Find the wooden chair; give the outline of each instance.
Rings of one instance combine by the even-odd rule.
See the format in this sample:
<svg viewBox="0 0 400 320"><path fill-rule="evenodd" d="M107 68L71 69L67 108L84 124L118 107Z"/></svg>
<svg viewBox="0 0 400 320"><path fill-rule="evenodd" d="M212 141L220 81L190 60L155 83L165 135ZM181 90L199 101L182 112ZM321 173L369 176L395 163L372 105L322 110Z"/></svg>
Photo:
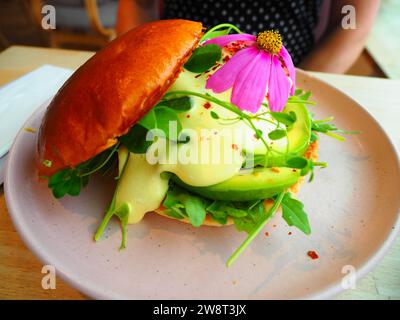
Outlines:
<svg viewBox="0 0 400 320"><path fill-rule="evenodd" d="M30 8L35 22L40 30L47 35L49 46L54 47L67 47L80 48L84 47L91 48L100 48L115 37L115 31L114 27L105 27L100 19L98 0L83 0L83 5L82 10L86 10L87 17L89 21L89 28L85 30L69 26L61 26L57 24L57 6L56 9L56 29L44 30L41 25L43 17L42 10L43 5L50 3L46 1L38 0L29 0Z"/></svg>

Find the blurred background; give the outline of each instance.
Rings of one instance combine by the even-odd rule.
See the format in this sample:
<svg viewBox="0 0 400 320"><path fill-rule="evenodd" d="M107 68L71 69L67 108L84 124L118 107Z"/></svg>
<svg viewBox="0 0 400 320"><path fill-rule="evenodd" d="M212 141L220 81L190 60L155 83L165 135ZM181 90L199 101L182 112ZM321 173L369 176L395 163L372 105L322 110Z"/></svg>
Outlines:
<svg viewBox="0 0 400 320"><path fill-rule="evenodd" d="M200 16L183 9L179 6L179 2L188 3L184 1L151 0L25 0L0 0L0 52L10 46L19 45L97 51L119 34L134 26L147 21L171 17L196 18L205 22L211 20L205 15ZM362 50L352 62L350 68L345 68L347 74L393 78L400 79L400 63L397 54L400 50L400 0L381 0L376 19L371 24ZM224 20L225 5L229 14L229 8L240 15L242 8L237 8L244 3L243 12L245 11L247 1L222 1L191 1L197 5L194 11L201 12L200 7L204 5L213 18L220 16L220 20ZM46 30L42 28L43 6L49 4L56 8L56 29ZM256 17L246 16L232 16L228 14L227 21L237 24L247 32L251 32L252 18L255 22ZM329 20L329 13L322 13L324 7L332 6L336 0L318 0L314 2L321 8L316 14L320 25ZM273 20L265 19L265 26L274 26L280 29ZM256 15L262 18L269 15L262 16L266 9L262 8ZM248 5L256 3L260 9L262 1L248 1ZM260 20L256 21L260 27ZM212 21L224 22L215 19ZM286 1L276 1L281 3ZM275 18L279 18L279 13Z"/></svg>

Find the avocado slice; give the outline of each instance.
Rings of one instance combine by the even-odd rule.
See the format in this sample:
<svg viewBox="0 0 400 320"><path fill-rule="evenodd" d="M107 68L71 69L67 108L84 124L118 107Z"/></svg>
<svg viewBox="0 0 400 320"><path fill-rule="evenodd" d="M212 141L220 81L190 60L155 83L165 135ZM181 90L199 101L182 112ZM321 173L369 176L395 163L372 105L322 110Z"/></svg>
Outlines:
<svg viewBox="0 0 400 320"><path fill-rule="evenodd" d="M297 182L301 175L301 171L302 170L284 167L262 168L263 167L252 170L242 170L235 176L223 182L209 186L201 187L190 186L186 184L175 175L171 178L179 185L192 192L213 200L238 201L250 201L270 198L279 193L285 190Z"/></svg>
<svg viewBox="0 0 400 320"><path fill-rule="evenodd" d="M308 110L305 105L301 104L293 104L287 103L284 110L281 112L289 114L290 112L294 112L296 115L296 120L292 126L288 133L288 153L291 157L298 156L302 156L308 148L311 135L311 118ZM274 147L272 144L272 149L277 151L280 153L273 153L269 154L265 164L266 167L280 167L285 165L286 161L286 148L278 147Z"/></svg>

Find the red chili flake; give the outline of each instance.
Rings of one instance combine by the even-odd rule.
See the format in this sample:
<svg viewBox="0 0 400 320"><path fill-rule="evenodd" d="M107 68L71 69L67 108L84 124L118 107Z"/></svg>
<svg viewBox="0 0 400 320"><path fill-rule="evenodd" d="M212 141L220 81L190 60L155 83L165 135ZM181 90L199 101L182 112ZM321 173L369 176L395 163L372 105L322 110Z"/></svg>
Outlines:
<svg viewBox="0 0 400 320"><path fill-rule="evenodd" d="M292 235L292 232L288 232L288 235Z"/></svg>
<svg viewBox="0 0 400 320"><path fill-rule="evenodd" d="M186 114L186 118L190 118L190 117L189 113L187 116Z"/></svg>
<svg viewBox="0 0 400 320"><path fill-rule="evenodd" d="M268 232L267 232L265 232L265 236L267 236L268 238L269 234Z"/></svg>
<svg viewBox="0 0 400 320"><path fill-rule="evenodd" d="M237 149L238 151L238 146L236 144L232 144L232 149L236 151Z"/></svg>
<svg viewBox="0 0 400 320"><path fill-rule="evenodd" d="M307 254L312 260L315 260L319 258L318 254L314 251L308 251Z"/></svg>
<svg viewBox="0 0 400 320"><path fill-rule="evenodd" d="M201 74L198 74L194 77L197 78L201 76Z"/></svg>
<svg viewBox="0 0 400 320"><path fill-rule="evenodd" d="M223 60L225 63L229 61L230 59L230 57L229 56L225 56L224 55Z"/></svg>
<svg viewBox="0 0 400 320"><path fill-rule="evenodd" d="M205 102L207 103L203 103L205 104L203 105L205 109L207 109L211 108L211 106L210 102Z"/></svg>

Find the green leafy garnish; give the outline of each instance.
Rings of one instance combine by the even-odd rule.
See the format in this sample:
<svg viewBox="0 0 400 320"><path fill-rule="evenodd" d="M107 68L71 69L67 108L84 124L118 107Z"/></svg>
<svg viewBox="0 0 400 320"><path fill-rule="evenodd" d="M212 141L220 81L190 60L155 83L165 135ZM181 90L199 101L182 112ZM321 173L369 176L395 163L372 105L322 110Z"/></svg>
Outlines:
<svg viewBox="0 0 400 320"><path fill-rule="evenodd" d="M71 196L76 196L80 194L81 189L87 185L89 180L89 176L103 169L112 164L112 157L118 149L120 143L118 143L110 149L104 151L93 158L81 164L74 168L68 168L58 171L49 178L48 182L48 186L52 191L54 197L58 199L61 198L67 194Z"/></svg>
<svg viewBox="0 0 400 320"><path fill-rule="evenodd" d="M234 203L230 202L222 201L218 201L216 200L211 203L207 208L207 212L211 215L212 218L221 224L226 224L227 222L228 217L237 218L241 218L247 216L248 212L245 210L234 206Z"/></svg>
<svg viewBox="0 0 400 320"><path fill-rule="evenodd" d="M287 160L287 166L291 168L303 169L304 168L307 166L308 166L309 161L306 158L302 157L294 157Z"/></svg>
<svg viewBox="0 0 400 320"><path fill-rule="evenodd" d="M165 94L164 98L168 98L173 97L184 95L195 96L217 104L222 107L232 112L238 116L238 119L242 120L250 126L254 132L257 137L261 140L267 150L268 153L271 152L271 148L268 144L266 140L263 138L262 133L255 125L253 121L256 117L248 114L239 109L237 106L229 102L223 101L209 94L204 94L192 91L184 90L179 90L175 91L169 92ZM219 119L219 116L215 112L210 114L215 119Z"/></svg>
<svg viewBox="0 0 400 320"><path fill-rule="evenodd" d="M114 215L118 217L121 223L122 233L122 238L121 242L120 249L124 249L126 246L126 234L127 236L126 230L128 222L130 210L131 210L130 206L126 203L124 203L118 208L116 208L116 196L120 179L124 172L130 157L129 152L124 163L120 174L118 178L117 186L114 192L114 194L110 205L106 212L106 213L101 223L96 232L94 237L95 241L99 241L107 226L110 220Z"/></svg>
<svg viewBox="0 0 400 320"><path fill-rule="evenodd" d="M207 40L217 37L225 35L228 35L232 30L236 32L237 33L243 33L236 26L228 23L225 23L215 26L207 31L203 36L200 41L201 43Z"/></svg>
<svg viewBox="0 0 400 320"><path fill-rule="evenodd" d="M194 50L189 60L185 63L184 68L192 72L197 73L201 73L207 70L215 65L217 61L221 59L222 54L222 50L219 45L211 44L206 44L208 45L201 46Z"/></svg>
<svg viewBox="0 0 400 320"><path fill-rule="evenodd" d="M167 195L163 203L163 205L166 209L165 213L170 216L175 218L180 219L187 217L192 225L196 227L201 226L206 216L206 208L208 204L208 201L199 196L193 194L173 184L172 183L168 190Z"/></svg>
<svg viewBox="0 0 400 320"><path fill-rule="evenodd" d="M146 153L147 149L149 148L152 143L151 141L146 141L146 137L148 130L140 124L136 124L130 129L128 133L120 138L120 140L121 144L127 148L130 152L140 154Z"/></svg>
<svg viewBox="0 0 400 320"><path fill-rule="evenodd" d="M334 124L329 121L331 121L335 118L331 117L330 117L325 119L319 120L313 120L312 123L312 131L315 135L311 137L312 140L316 141L318 138L315 134L315 132L319 132L331 137L335 139L340 141L344 141L346 138L336 133L347 134L358 134L362 133L359 131L349 131L338 129L335 124Z"/></svg>
<svg viewBox="0 0 400 320"><path fill-rule="evenodd" d="M211 110L210 114L213 119L219 119L219 116L216 112L212 111Z"/></svg>
<svg viewBox="0 0 400 320"><path fill-rule="evenodd" d="M307 235L311 233L311 229L309 223L307 214L304 210L304 205L298 200L292 198L290 193L286 193L283 198L281 203L282 209L282 214L283 218L289 226L294 226L296 227Z"/></svg>
<svg viewBox="0 0 400 320"><path fill-rule="evenodd" d="M270 112L271 115L274 119L288 127L294 124L297 119L296 114L292 111L288 114L289 113L277 112Z"/></svg>
<svg viewBox="0 0 400 320"><path fill-rule="evenodd" d="M277 140L281 139L285 137L287 133L286 130L280 129L276 129L268 133L268 137L272 140Z"/></svg>
<svg viewBox="0 0 400 320"><path fill-rule="evenodd" d="M296 89L294 95L295 96L289 96L287 103L293 104L296 103L306 104L310 105L314 105L317 104L313 101L311 101L309 100L311 96L311 92L309 91L306 92L301 89Z"/></svg>
<svg viewBox="0 0 400 320"><path fill-rule="evenodd" d="M326 168L328 164L325 162L316 162L311 159L307 159L303 157L292 157L294 158L289 158L286 163L287 166L291 168L301 169L301 175L304 176L308 174L308 173L312 173L310 175L309 182L313 181L314 175L314 168L317 166L322 168Z"/></svg>
<svg viewBox="0 0 400 320"><path fill-rule="evenodd" d="M120 138L120 142L131 152L141 154L145 153L152 143L154 141L147 141L146 138L148 131L158 129L158 134L162 135L171 140L177 141L182 130L182 123L177 114L183 112L190 110L192 107L192 103L190 97L186 96L170 99L163 99L154 107L136 124L132 127L128 133ZM176 122L176 132L173 130L170 132L170 123ZM169 136L171 132L174 134L176 133L176 136Z"/></svg>
<svg viewBox="0 0 400 320"><path fill-rule="evenodd" d="M262 222L266 217L267 213L265 210L264 201L261 200L256 203L248 206L250 207L247 210L247 215L245 216L239 217L235 217L234 220L235 226L238 231L244 231L249 234L256 228L258 224Z"/></svg>
<svg viewBox="0 0 400 320"><path fill-rule="evenodd" d="M163 106L159 106L151 109L138 123L148 130L159 129L164 134L166 138L173 140L177 140L177 136L176 137L170 137L170 133L169 128L171 122L175 122L177 126L177 135L182 131L182 125L180 120L177 114L173 109Z"/></svg>
<svg viewBox="0 0 400 320"><path fill-rule="evenodd" d="M156 105L159 106L165 106L172 109L177 112L184 112L189 111L192 107L192 102L189 96L182 96L184 97L179 97L174 99L166 100L162 100Z"/></svg>
<svg viewBox="0 0 400 320"><path fill-rule="evenodd" d="M247 238L245 240L235 251L230 257L227 261L226 265L229 267L237 258L243 251L254 239L264 227L266 224L278 209L280 205L285 194L285 192L281 193L275 197L273 206L269 209L265 216L256 226L249 234Z"/></svg>

